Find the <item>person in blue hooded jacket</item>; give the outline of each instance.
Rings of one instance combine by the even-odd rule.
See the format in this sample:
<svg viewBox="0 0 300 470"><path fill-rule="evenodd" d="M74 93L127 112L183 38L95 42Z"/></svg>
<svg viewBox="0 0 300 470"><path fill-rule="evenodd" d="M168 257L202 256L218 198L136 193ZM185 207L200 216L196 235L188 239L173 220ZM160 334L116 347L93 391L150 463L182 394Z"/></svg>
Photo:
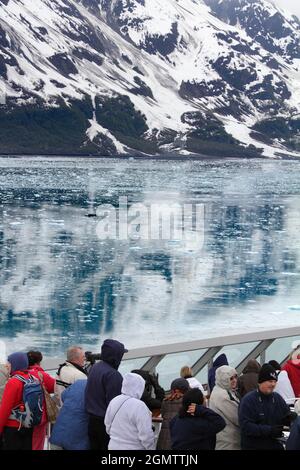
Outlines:
<svg viewBox="0 0 300 470"><path fill-rule="evenodd" d="M86 410L89 415L89 427L88 431L90 440L91 450L108 450L109 437L106 431L104 420L107 408L112 399L121 394L123 378L118 369L124 354L127 350L122 343L111 339L106 339L102 345L101 350L101 361L93 365L88 377L85 398Z"/></svg>
<svg viewBox="0 0 300 470"><path fill-rule="evenodd" d="M90 446L88 434L88 416L85 410L85 392L87 381L85 380L78 380L62 393L61 398L63 404L56 422L53 428L50 440L51 444L58 446L66 450L89 450Z"/></svg>
<svg viewBox="0 0 300 470"><path fill-rule="evenodd" d="M224 354L222 354L218 356L213 363L213 366L209 369L208 374L208 381L209 389L210 393L211 393L215 385L216 374L216 370L220 367L225 365L229 366L227 356Z"/></svg>

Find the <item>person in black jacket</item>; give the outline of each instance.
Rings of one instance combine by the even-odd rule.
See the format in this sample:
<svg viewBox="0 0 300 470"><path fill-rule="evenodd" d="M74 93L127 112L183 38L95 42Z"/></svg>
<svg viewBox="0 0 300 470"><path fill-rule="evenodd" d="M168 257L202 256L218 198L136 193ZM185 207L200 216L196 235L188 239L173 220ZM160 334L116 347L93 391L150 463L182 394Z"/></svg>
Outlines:
<svg viewBox="0 0 300 470"><path fill-rule="evenodd" d="M224 429L226 425L225 420L219 415L212 410L204 406L204 397L202 393L199 389L191 389L183 395L182 406L177 416L170 421L170 431L173 450L214 450L216 443L216 434Z"/></svg>
<svg viewBox="0 0 300 470"><path fill-rule="evenodd" d="M268 364L264 364L260 370L258 380L258 389L249 393L243 397L239 409L239 420L241 431L241 442L242 450L283 450L283 446L280 440L282 436L284 426L289 426L294 417L289 408L283 399L278 393L274 392L277 382L277 374L274 368Z"/></svg>
<svg viewBox="0 0 300 470"><path fill-rule="evenodd" d="M162 401L164 400L165 396L165 392L163 388L159 385L158 380L154 375L146 371L142 370L133 370L130 372L140 375L145 381L145 389L141 399L147 406L152 413L155 410L160 410L162 405Z"/></svg>
<svg viewBox="0 0 300 470"><path fill-rule="evenodd" d="M121 394L123 378L118 369L124 353L128 351L122 343L112 339L108 339L103 342L101 349L101 361L97 363L92 367L88 377L85 393L85 409L89 416L89 423L88 428L91 450L107 450L109 441L109 437L106 432L104 421L106 411L109 404L112 399Z"/></svg>

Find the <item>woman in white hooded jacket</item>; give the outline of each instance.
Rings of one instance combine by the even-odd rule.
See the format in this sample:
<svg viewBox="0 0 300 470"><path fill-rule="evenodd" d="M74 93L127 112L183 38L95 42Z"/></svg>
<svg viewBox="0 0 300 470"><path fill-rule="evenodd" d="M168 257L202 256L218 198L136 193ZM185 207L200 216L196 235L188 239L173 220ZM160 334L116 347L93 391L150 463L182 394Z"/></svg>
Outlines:
<svg viewBox="0 0 300 470"><path fill-rule="evenodd" d="M129 373L124 376L122 387L121 394L113 399L108 406L105 417L105 421L106 430L110 438L108 449L111 450L154 450L155 446L154 433L152 429L152 415L145 403L140 400L144 391L145 385L145 381L140 375L133 373Z"/></svg>
<svg viewBox="0 0 300 470"><path fill-rule="evenodd" d="M241 443L240 430L238 416L239 398L236 393L237 383L237 373L235 369L229 366L220 366L216 372L216 384L210 397L209 406L211 409L223 417L226 423L226 427L221 432L217 434L216 450L241 450Z"/></svg>

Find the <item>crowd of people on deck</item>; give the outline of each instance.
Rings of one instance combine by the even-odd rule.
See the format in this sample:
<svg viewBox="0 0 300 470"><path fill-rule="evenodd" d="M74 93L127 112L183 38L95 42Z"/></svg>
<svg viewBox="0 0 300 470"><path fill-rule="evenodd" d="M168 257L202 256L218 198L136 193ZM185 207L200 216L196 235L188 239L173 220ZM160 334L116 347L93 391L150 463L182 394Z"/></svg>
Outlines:
<svg viewBox="0 0 300 470"><path fill-rule="evenodd" d="M167 394L160 385L157 376L144 370L135 370L122 376L118 369L127 350L123 344L115 340L107 339L102 343L100 360L87 367L85 353L79 345L68 348L66 360L53 377L41 367L43 357L40 351L18 352L9 355L6 363L0 365L0 448L4 450L44 450L47 435L52 450L194 450L300 450L300 346L294 349L283 366L273 360L261 366L255 359L249 359L241 375L229 365L225 353L217 357L208 373L208 384L202 385L193 374L189 366L183 366L171 384ZM50 405L56 407L55 420L50 413Z"/></svg>

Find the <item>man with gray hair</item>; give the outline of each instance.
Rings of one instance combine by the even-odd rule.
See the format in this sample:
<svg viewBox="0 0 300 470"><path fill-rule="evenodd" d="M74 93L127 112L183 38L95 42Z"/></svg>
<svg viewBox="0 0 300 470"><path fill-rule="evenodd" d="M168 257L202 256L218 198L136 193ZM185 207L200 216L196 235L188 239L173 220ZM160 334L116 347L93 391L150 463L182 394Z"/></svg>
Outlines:
<svg viewBox="0 0 300 470"><path fill-rule="evenodd" d="M73 346L67 349L67 358L66 362L60 365L57 373L56 386L56 390L55 395L61 405L61 395L63 391L75 382L79 380L87 379L87 375L85 369L83 368L85 361L85 354L83 350L80 346Z"/></svg>

